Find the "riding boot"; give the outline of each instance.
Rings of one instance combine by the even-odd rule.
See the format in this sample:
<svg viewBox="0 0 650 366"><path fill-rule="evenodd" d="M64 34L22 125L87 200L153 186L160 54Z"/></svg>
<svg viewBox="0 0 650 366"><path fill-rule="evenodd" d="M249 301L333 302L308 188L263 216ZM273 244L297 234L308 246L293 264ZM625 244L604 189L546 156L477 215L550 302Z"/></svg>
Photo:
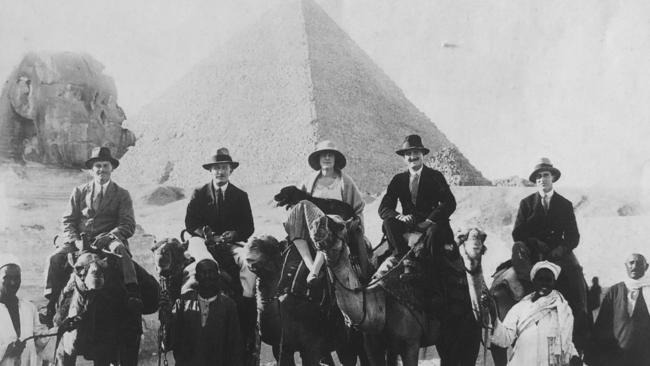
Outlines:
<svg viewBox="0 0 650 366"><path fill-rule="evenodd" d="M126 284L127 296L127 307L132 313L137 315L141 315L144 307L140 290L138 284L134 283Z"/></svg>

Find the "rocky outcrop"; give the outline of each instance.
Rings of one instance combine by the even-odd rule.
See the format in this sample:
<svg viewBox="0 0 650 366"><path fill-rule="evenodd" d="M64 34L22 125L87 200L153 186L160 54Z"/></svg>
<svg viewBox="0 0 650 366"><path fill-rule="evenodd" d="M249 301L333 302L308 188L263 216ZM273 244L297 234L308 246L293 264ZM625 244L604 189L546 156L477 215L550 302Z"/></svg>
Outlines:
<svg viewBox="0 0 650 366"><path fill-rule="evenodd" d="M361 190L368 193L379 193L385 188L394 174L405 168L402 160L394 152L407 134L420 134L426 146L441 148L454 146L432 121L412 104L400 89L340 27L312 0L292 0L285 2L199 64L156 100L144 108L129 124L139 137L136 146L125 155L118 173L122 182L136 179L143 183L164 183L188 189L211 178L201 167L203 160L221 146L228 147L232 156L242 164L233 174L233 182L245 186L273 183L297 183L311 172L306 160L317 142L326 139L333 140L347 157L346 172L352 176ZM480 173L464 158L455 162L464 180L466 176L478 182ZM453 157L463 157L458 151Z"/></svg>
<svg viewBox="0 0 650 366"><path fill-rule="evenodd" d="M30 53L26 55L7 80L0 96L0 156L70 167L80 167L88 157L92 148L98 146L108 146L118 158L124 154L127 148L135 143L135 135L121 126L126 117L124 112L117 103L117 91L113 79L102 72L104 66L88 54L63 53Z"/></svg>
<svg viewBox="0 0 650 366"><path fill-rule="evenodd" d="M493 185L503 187L532 187L536 185L527 179L522 178L518 176L512 176L510 177L497 179L493 181Z"/></svg>
<svg viewBox="0 0 650 366"><path fill-rule="evenodd" d="M431 154L426 160L427 165L443 173L449 185L458 186L489 186L493 184L483 176L460 152L456 147L445 147Z"/></svg>

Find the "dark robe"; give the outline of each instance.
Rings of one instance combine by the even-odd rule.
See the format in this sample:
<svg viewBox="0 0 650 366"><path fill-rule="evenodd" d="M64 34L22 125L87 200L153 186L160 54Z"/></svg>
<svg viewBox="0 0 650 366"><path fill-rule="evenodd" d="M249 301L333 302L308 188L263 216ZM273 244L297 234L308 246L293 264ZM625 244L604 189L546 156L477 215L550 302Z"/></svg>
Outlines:
<svg viewBox="0 0 650 366"><path fill-rule="evenodd" d="M243 347L237 309L234 301L222 293L209 305L209 312L205 327L201 326L201 312L197 292L191 292L178 300L174 306L170 332L171 348L174 352L175 364L179 366L187 365L196 366L242 366Z"/></svg>
<svg viewBox="0 0 650 366"><path fill-rule="evenodd" d="M592 356L594 365L641 366L650 365L650 317L644 296L650 296L650 291L646 288L645 293L640 293L632 315L628 313L627 305L628 299L628 291L625 284L621 282L611 287L607 292L601 304L600 311L594 327L594 335L595 345Z"/></svg>

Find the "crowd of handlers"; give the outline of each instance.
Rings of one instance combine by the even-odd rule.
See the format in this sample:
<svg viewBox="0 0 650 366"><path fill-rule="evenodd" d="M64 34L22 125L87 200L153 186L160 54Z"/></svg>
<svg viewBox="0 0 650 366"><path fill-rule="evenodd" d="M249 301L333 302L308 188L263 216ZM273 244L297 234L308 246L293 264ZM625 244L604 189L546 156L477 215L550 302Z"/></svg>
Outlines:
<svg viewBox="0 0 650 366"><path fill-rule="evenodd" d="M417 135L409 135L396 152L404 161L407 169L392 178L378 208L388 250L377 257L365 236L364 199L353 179L343 171L347 157L330 141L321 141L307 159L314 171L300 185L283 189L274 199L289 209L285 225L287 239L281 242L269 237L255 238L252 209L247 194L229 180L239 165L223 147L201 166L212 175L212 180L194 192L187 207L184 230L189 239L163 239L153 248L161 283L152 283L151 276L132 260L128 240L135 232L134 210L129 192L110 179L119 162L106 147L94 149L86 164L94 180L74 189L63 219L63 233L47 263L45 295L49 304L38 314L35 306L17 296L21 281L20 260L6 253L0 257L0 365L39 366L42 347L51 346L58 364L73 365L78 354L95 361L95 365L136 365L142 332L141 315L158 310L161 323L159 339L160 358L172 351L176 365L259 365L260 338L271 345L280 365L293 365L293 351L301 351L303 366L332 362L329 352L336 349L343 364L393 365L399 356L405 366L417 365L419 347L436 345L443 366L475 365L481 345L492 350L495 365L650 365L650 324L647 262L644 255L633 253L625 263L628 279L607 289L595 323L591 315L601 299L588 298L582 268L573 252L580 238L572 203L555 191L554 184L562 174L546 157L539 160L529 177L539 190L521 200L514 226L512 257L501 265L489 290L480 267L487 235L479 228L452 229L449 220L456 208L456 200L443 174L423 164L428 150Z"/></svg>

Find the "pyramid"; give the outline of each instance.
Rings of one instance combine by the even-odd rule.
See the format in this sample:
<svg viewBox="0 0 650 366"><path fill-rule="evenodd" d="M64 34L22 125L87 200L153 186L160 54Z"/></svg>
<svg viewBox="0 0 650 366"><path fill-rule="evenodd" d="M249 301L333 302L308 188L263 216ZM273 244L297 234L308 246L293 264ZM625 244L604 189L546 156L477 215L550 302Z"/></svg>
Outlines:
<svg viewBox="0 0 650 366"><path fill-rule="evenodd" d="M435 125L406 98L401 90L383 72L313 0L291 0L263 16L260 21L235 37L223 47L195 67L154 102L146 106L129 126L138 137L135 147L130 148L116 174L125 184L150 183L163 183L184 188L196 187L210 178L200 166L218 147L227 146L234 160L242 163L232 177L234 183L244 187L269 183L297 183L311 172L306 159L317 142L326 139L333 140L347 157L348 164L345 171L353 177L362 191L369 193L380 193L387 185L393 175L404 168L403 162L394 152L408 134L418 134L432 151L455 147ZM473 175L483 177L464 157Z"/></svg>

